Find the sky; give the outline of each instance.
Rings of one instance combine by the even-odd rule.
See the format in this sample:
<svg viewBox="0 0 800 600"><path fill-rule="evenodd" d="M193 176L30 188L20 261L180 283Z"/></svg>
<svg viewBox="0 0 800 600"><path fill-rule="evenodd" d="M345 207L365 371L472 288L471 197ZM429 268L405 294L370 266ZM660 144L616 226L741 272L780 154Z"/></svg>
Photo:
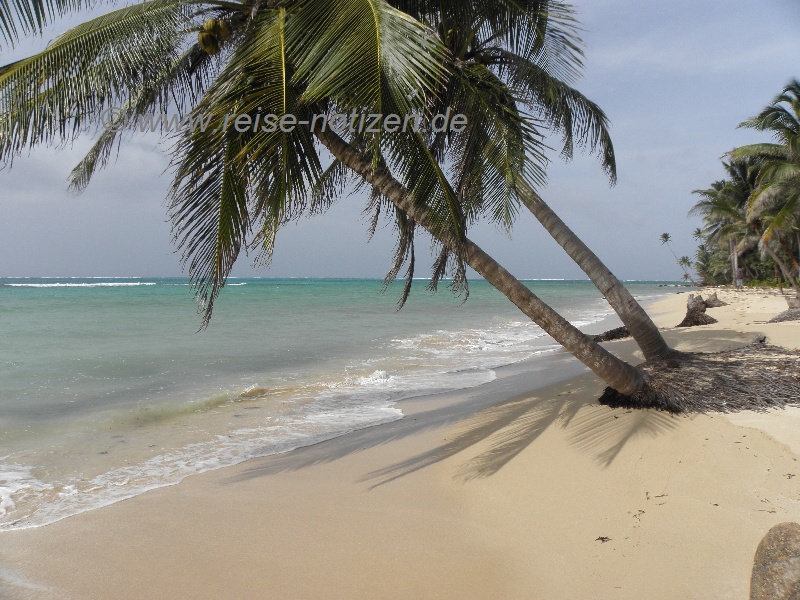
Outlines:
<svg viewBox="0 0 800 600"><path fill-rule="evenodd" d="M585 44L585 72L576 87L603 108L610 120L618 167L618 183L611 188L595 156L579 153L567 164L554 151L542 197L621 279L678 280L682 273L671 253L659 241L660 233L670 232L677 255L693 255L696 245L691 233L701 222L686 213L698 198L691 193L724 177L720 158L735 146L767 140L763 133L736 128L740 122L760 112L791 78L798 77L800 0L674 0L670 2L623 0L574 0ZM80 196L67 193L67 175L92 143L87 136L68 148L41 148L18 158L0 174L0 277L47 276L182 276L180 257L173 246L164 201L169 183L167 147L154 137L138 136L124 144L116 160ZM349 196L324 215L301 219L280 231L271 268L253 269L250 258L242 255L231 274L241 277L382 277L390 266L394 239L391 226L384 227L367 243L368 219L362 215L363 197ZM519 278L586 278L532 217L522 212L510 236L488 224L474 227L469 236ZM73 18L13 50L0 49L0 64L8 63L42 47L46 41L76 22ZM427 238L419 235L417 276L428 275Z"/></svg>

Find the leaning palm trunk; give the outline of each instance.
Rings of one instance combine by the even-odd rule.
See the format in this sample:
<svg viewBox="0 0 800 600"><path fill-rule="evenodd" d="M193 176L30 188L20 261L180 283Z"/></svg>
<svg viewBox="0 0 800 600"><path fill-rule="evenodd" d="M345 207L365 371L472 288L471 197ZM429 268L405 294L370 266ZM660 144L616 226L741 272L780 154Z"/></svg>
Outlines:
<svg viewBox="0 0 800 600"><path fill-rule="evenodd" d="M602 262L558 216L543 200L530 193L523 195L523 203L559 244L584 272L606 298L642 351L646 360L657 360L667 357L672 351L649 316L625 287Z"/></svg>
<svg viewBox="0 0 800 600"><path fill-rule="evenodd" d="M779 258L778 256L766 242L762 245L766 251L780 270L786 280L791 286L799 298L800 296L800 287L795 279L792 275L784 261Z"/></svg>
<svg viewBox="0 0 800 600"><path fill-rule="evenodd" d="M576 328L532 292L489 255L467 238L463 244L465 262L516 305L527 316L588 367L612 388L628 396L639 396L646 390L646 382L640 370L614 356ZM318 131L314 134L332 154L337 159L360 176L416 222L444 244L452 249L456 249L454 241L436 233L428 220L426 208L415 206L410 192L384 169L373 167L372 162L332 131Z"/></svg>
<svg viewBox="0 0 800 600"><path fill-rule="evenodd" d="M779 243L781 246L781 248L791 262L791 266L790 270L793 274L794 279L796 280L798 275L800 275L800 263L794 255L792 249L791 245L787 243L784 239L779 238Z"/></svg>

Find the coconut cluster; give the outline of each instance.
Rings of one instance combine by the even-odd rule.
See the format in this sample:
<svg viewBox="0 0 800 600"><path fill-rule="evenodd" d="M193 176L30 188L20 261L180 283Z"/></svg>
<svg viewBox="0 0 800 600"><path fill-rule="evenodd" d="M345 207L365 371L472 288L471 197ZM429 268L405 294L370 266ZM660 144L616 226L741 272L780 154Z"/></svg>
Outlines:
<svg viewBox="0 0 800 600"><path fill-rule="evenodd" d="M217 54L220 50L220 42L228 38L231 32L230 26L227 21L219 19L212 18L205 21L201 30L198 34L198 42L200 46L207 54L212 55Z"/></svg>

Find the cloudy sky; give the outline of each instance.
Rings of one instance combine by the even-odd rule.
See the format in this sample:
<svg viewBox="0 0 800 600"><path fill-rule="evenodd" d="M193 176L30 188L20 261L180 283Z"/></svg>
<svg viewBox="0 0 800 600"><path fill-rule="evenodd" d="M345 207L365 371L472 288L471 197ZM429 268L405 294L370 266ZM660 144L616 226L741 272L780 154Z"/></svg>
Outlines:
<svg viewBox="0 0 800 600"><path fill-rule="evenodd" d="M735 129L738 123L760 111L792 77L800 77L798 64L800 8L799 0L675 0L668 2L621 0L575 0L586 42L586 70L578 87L607 112L618 159L619 183L610 188L594 156L579 155L566 165L555 155L543 197L622 279L678 279L682 273L658 239L661 232L671 232L677 254L692 254L696 245L690 234L700 223L685 216L695 199L691 192L723 177L720 156L736 146L765 139L757 132ZM180 276L180 257L174 253L163 202L169 181L167 159L156 138L138 137L124 145L116 163L103 172L81 196L66 193L66 176L91 143L88 138L67 149L39 149L0 172L0 276ZM388 227L367 244L362 198L351 196L325 215L301 221L282 230L271 269L255 271L243 256L233 271L237 276L381 277L387 269L394 240ZM487 225L474 230L470 236L520 278L585 278L531 217L521 214L511 238ZM12 52L0 50L3 65L44 43L40 38ZM65 27L62 23L46 36L45 40ZM428 247L425 239L419 239L421 249Z"/></svg>

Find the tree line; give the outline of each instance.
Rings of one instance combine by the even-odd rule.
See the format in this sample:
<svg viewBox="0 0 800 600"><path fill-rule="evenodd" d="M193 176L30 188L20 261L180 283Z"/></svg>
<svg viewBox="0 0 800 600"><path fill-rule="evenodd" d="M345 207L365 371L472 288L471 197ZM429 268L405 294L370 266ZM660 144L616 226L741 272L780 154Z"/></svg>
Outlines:
<svg viewBox="0 0 800 600"><path fill-rule="evenodd" d="M692 266L705 284L735 284L737 270L746 282L754 285L765 284L791 288L800 295L798 280L800 276L800 83L797 79L791 81L773 101L756 116L743 122L740 126L771 134L772 140L736 148L728 153L723 163L726 178L713 182L708 188L693 191L700 198L690 211L690 215L702 216L703 226L695 230L694 237L700 242Z"/></svg>

